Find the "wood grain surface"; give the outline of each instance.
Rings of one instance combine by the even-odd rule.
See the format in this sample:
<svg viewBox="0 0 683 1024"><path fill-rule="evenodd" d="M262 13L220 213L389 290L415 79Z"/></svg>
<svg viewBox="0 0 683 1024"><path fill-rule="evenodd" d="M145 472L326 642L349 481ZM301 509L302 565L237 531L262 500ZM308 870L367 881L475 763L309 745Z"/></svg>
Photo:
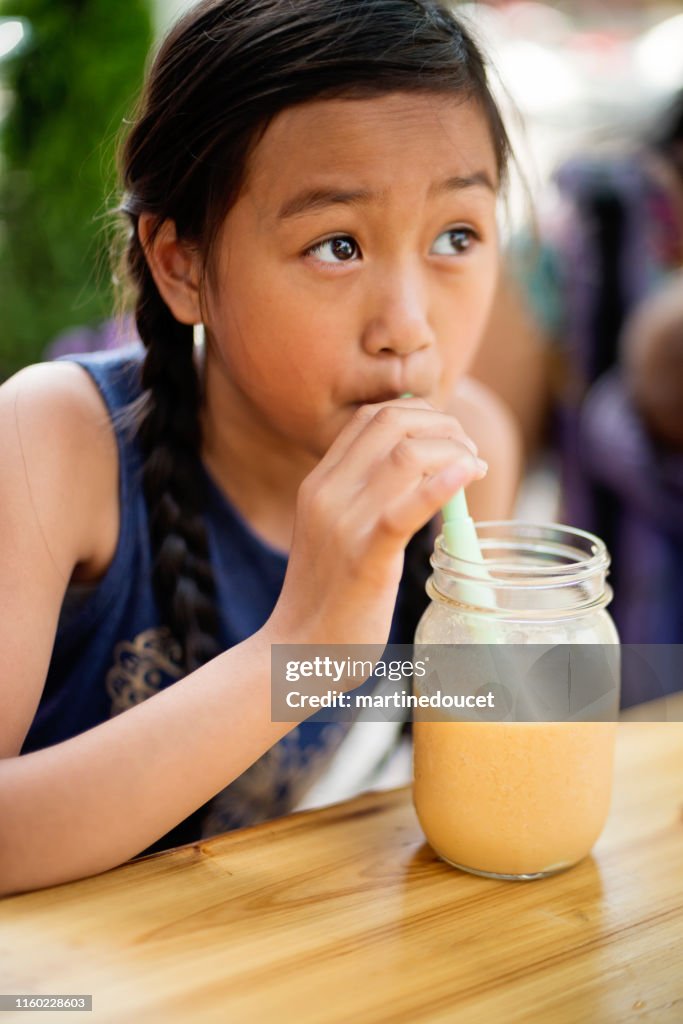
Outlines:
<svg viewBox="0 0 683 1024"><path fill-rule="evenodd" d="M525 883L491 881L463 874L439 862L422 838L407 789L369 794L329 808L303 813L130 864L95 878L0 901L0 993L93 994L93 1013L0 1013L0 1021L105 1021L120 1024L229 1022L318 1024L444 1022L495 1024L607 1024L634 1021L679 1024L683 1021L683 723L626 723L619 727L615 795L608 825L592 856L561 876Z"/></svg>

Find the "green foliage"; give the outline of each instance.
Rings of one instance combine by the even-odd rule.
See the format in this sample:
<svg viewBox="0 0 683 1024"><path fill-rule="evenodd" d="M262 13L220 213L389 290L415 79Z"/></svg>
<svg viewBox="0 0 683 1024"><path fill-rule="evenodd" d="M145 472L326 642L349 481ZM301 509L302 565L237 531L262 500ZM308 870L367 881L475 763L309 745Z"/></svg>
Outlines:
<svg viewBox="0 0 683 1024"><path fill-rule="evenodd" d="M107 250L109 240L108 219L103 216L116 194L115 147L122 119L131 112L141 82L145 59L153 36L148 0L127 0L120 4L108 0L2 0L0 15L26 18L32 27L28 44L1 66L3 84L14 96L1 132L2 166L0 178L0 379L26 364L38 360L47 343L61 330L73 325L95 323L111 314L113 301Z"/></svg>

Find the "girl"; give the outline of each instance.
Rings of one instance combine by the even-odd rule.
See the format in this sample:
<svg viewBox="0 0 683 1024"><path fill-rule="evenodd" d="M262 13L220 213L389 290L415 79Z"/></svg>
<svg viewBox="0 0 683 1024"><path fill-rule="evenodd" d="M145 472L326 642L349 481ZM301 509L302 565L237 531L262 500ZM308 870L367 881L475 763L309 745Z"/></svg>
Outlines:
<svg viewBox="0 0 683 1024"><path fill-rule="evenodd" d="M505 175L508 144L477 48L452 16L429 0L209 0L182 19L159 50L122 157L123 211L128 225L126 259L142 346L25 369L2 388L0 409L5 455L0 482L2 649L0 748L0 887L6 892L48 885L105 870L143 851L192 840L289 810L342 740L345 727L307 723L295 730L270 720L270 650L273 643L380 643L410 640L423 597L429 523L457 489L483 477L486 468L454 410L468 422L484 408L502 466L513 460L504 416L475 390L453 397L484 328L497 273L496 197ZM504 483L493 513L506 514L511 487ZM193 346L193 324L205 328L204 351Z"/></svg>

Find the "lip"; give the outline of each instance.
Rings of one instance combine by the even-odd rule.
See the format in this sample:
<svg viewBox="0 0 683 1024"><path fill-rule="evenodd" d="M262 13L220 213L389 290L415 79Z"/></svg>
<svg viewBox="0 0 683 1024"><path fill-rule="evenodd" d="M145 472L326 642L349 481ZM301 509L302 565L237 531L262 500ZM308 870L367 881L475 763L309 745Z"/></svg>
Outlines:
<svg viewBox="0 0 683 1024"><path fill-rule="evenodd" d="M350 404L358 407L369 404L377 404L395 400L407 393L404 391L398 392L394 390L392 391L380 391ZM411 392L411 397L419 397L419 396Z"/></svg>

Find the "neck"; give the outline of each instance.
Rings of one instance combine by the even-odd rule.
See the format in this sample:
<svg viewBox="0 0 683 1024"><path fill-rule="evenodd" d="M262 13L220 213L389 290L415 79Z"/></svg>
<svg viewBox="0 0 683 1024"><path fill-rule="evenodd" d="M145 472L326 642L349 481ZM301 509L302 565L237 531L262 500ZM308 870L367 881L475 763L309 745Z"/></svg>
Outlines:
<svg viewBox="0 0 683 1024"><path fill-rule="evenodd" d="M271 430L244 396L234 388L225 366L207 349L203 371L204 398L201 416L203 461L215 482L254 531L271 546L286 552L291 546L298 487L317 462L310 452L295 448L278 434Z"/></svg>

